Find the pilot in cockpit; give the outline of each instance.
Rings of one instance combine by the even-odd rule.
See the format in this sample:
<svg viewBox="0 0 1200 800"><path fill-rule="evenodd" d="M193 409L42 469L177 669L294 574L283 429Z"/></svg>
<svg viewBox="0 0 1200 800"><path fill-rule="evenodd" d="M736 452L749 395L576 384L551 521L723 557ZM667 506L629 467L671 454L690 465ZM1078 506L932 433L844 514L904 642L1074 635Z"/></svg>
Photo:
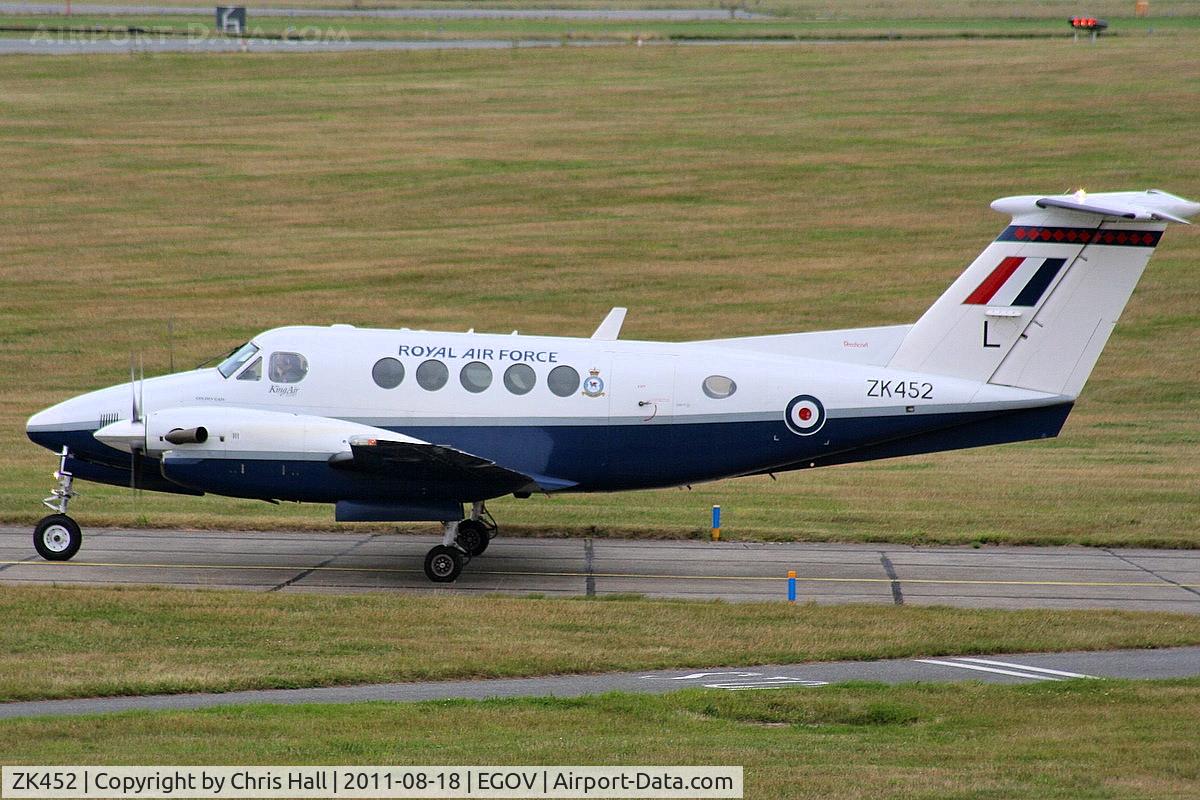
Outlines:
<svg viewBox="0 0 1200 800"><path fill-rule="evenodd" d="M295 383L301 380L305 375L307 370L303 357L295 353L274 353L271 358L270 371L270 381L278 383Z"/></svg>

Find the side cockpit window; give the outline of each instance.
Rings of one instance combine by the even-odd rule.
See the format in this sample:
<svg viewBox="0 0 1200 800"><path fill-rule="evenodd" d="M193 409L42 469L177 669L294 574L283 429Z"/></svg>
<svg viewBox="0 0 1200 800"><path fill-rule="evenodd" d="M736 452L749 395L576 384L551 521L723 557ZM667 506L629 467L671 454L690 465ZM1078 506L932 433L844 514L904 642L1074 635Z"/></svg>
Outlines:
<svg viewBox="0 0 1200 800"><path fill-rule="evenodd" d="M242 381L256 381L260 380L262 372L262 357L257 358L237 376L237 380Z"/></svg>
<svg viewBox="0 0 1200 800"><path fill-rule="evenodd" d="M228 378L232 375L259 352L259 348L254 344L248 342L234 351L223 361L217 367L223 377Z"/></svg>
<svg viewBox="0 0 1200 800"><path fill-rule="evenodd" d="M271 354L269 364L269 381L276 383L296 383L302 380L307 374L308 366L306 358L302 354L291 352L276 352Z"/></svg>

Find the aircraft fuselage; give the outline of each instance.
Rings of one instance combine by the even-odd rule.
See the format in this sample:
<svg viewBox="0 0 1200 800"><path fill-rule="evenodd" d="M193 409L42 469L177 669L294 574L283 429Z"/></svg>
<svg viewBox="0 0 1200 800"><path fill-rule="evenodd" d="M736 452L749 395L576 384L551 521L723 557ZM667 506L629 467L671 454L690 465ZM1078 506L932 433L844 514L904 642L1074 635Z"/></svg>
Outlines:
<svg viewBox="0 0 1200 800"><path fill-rule="evenodd" d="M343 472L328 464L329 450L298 443L291 415L351 422L466 451L529 475L549 478L548 491L612 491L675 486L749 474L860 460L855 451L908 441L910 452L921 452L921 436L948 431L992 417L1009 422L1004 436L961 430L959 446L1055 435L1071 398L891 369L869 362L887 360L907 326L832 333L815 342L803 336L782 337L761 353L715 343L665 343L332 327L279 328L255 338L256 354L227 377L215 368L147 379L137 387L145 415L173 414L175 428L205 426L207 442L173 445L148 440L145 456L157 460L167 448L175 458L188 456L186 468L159 461L146 473L148 485L162 477L187 489L253 498L325 502L431 498L440 492L417 475L385 476ZM29 437L51 450L67 446L76 457L102 468L77 467L76 475L128 485L130 455L96 439L97 429L128 417L133 385L124 384L74 398L32 418ZM250 441L243 427L254 426L243 412L270 412L288 446ZM271 373L271 359L280 353L299 355L306 366L302 377ZM496 495L466 487L447 487L441 499L467 502ZM824 349L861 363L818 359ZM781 355L791 337L802 356ZM256 379L242 376L260 358Z"/></svg>

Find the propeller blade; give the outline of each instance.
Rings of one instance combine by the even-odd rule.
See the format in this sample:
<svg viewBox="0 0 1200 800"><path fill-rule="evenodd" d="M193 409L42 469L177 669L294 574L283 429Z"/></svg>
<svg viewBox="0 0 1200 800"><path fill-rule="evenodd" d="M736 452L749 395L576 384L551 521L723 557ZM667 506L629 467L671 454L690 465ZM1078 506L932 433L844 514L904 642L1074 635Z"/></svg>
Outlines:
<svg viewBox="0 0 1200 800"><path fill-rule="evenodd" d="M146 445L144 437L139 444L131 447L131 468L130 472L131 488L135 490L135 506L140 509L140 478L144 463L142 452ZM138 353L138 377L135 392L135 408L138 421L143 423L142 432L143 438L145 434L144 378L144 361L142 353Z"/></svg>
<svg viewBox="0 0 1200 800"><path fill-rule="evenodd" d="M141 411L138 399L135 370L134 353L130 352L130 368L131 406L131 421L136 422L141 421Z"/></svg>

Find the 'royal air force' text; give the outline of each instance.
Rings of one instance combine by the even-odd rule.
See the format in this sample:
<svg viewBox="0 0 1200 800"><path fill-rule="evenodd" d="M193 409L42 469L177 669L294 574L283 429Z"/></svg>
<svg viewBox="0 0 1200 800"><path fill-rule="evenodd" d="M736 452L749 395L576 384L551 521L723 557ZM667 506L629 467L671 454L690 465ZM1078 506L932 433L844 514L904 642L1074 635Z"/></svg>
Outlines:
<svg viewBox="0 0 1200 800"><path fill-rule="evenodd" d="M472 347L461 351L453 346L399 345L398 355L419 358L456 359L467 359L487 361L499 361L549 363L558 363L558 351L546 351L485 348Z"/></svg>

